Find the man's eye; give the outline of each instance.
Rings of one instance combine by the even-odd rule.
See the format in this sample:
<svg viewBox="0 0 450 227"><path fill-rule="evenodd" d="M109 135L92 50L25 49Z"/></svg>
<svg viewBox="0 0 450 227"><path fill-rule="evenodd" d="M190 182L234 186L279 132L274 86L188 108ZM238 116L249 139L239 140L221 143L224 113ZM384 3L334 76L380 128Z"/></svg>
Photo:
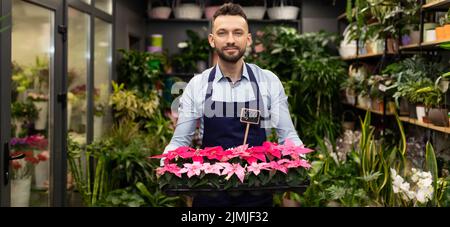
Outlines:
<svg viewBox="0 0 450 227"><path fill-rule="evenodd" d="M217 35L219 36L223 36L227 33L223 32L218 32Z"/></svg>

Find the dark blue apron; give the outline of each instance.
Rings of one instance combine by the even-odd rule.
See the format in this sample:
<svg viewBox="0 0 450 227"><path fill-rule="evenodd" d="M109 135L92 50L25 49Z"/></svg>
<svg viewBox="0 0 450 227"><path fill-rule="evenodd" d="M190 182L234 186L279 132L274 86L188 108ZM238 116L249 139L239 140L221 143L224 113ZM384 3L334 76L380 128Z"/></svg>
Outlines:
<svg viewBox="0 0 450 227"><path fill-rule="evenodd" d="M211 111L215 114L204 114L203 118L204 128L203 133L202 148L208 147L221 146L225 149L239 146L243 143L246 124L240 122L240 112L242 107L254 109L259 109L262 113L263 109L263 100L260 94L258 85L255 77L250 67L245 63L253 90L255 96L255 100L244 102L221 102L212 100L212 91L213 93L212 83L215 77L216 67L211 70L208 80L208 86L205 98L205 111ZM200 194L194 197L193 204L194 207L268 207L272 206L272 195L268 193L264 193L258 192L258 194L246 191L240 191L237 196L232 193L225 192L217 193L213 196ZM264 128L260 127L261 122L259 125L251 124L249 131L247 142L250 146L261 146L266 139L266 134Z"/></svg>

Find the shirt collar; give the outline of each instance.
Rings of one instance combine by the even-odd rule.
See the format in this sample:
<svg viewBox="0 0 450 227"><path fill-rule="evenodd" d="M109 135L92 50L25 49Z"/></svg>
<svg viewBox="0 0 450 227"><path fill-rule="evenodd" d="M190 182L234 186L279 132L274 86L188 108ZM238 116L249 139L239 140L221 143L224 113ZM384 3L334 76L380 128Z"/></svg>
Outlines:
<svg viewBox="0 0 450 227"><path fill-rule="evenodd" d="M227 80L223 75L218 64L216 64L216 68L215 77L213 82L223 81L227 81ZM244 61L243 67L243 71L241 77L241 81L244 78L250 81L248 71L246 65L246 64Z"/></svg>

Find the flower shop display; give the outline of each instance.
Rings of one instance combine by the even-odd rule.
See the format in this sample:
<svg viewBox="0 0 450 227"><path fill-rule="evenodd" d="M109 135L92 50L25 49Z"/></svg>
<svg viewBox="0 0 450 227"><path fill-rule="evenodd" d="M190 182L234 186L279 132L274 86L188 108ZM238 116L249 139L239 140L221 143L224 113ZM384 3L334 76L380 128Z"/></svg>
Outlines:
<svg viewBox="0 0 450 227"><path fill-rule="evenodd" d="M43 130L46 129L47 124L48 108L48 97L46 94L31 92L27 94L27 98L32 101L36 107L38 111L38 116L35 122L35 129L39 130Z"/></svg>
<svg viewBox="0 0 450 227"><path fill-rule="evenodd" d="M288 140L282 145L270 142L264 142L262 146L248 147L248 144L226 150L219 146L200 149L194 149L190 147L181 147L161 155L153 156L150 158L162 159L164 164L156 170L160 187L182 191L209 190L213 191L216 190L239 189L260 190L269 187L274 190L283 190L284 187L304 187L308 180L307 175L307 170L311 167L310 163L306 160L304 155L314 151L303 146L295 146L292 141Z"/></svg>
<svg viewBox="0 0 450 227"><path fill-rule="evenodd" d="M48 144L48 140L44 136L40 135L32 135L22 138L12 138L11 143L11 155L16 156L22 154L26 155L24 159L12 160L12 164L13 168L12 177L13 180L17 180L30 178L35 174L35 188L45 188L45 181L48 180L49 171L48 162L49 157Z"/></svg>

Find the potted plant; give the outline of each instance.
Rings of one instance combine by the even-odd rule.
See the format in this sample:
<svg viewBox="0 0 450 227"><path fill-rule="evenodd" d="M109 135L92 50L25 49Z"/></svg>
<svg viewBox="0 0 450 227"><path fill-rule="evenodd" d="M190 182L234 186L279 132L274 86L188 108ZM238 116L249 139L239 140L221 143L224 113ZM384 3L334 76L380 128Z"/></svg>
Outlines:
<svg viewBox="0 0 450 227"><path fill-rule="evenodd" d="M174 12L175 18L186 19L200 19L202 16L201 3L197 0L173 0L173 4L172 7Z"/></svg>
<svg viewBox="0 0 450 227"><path fill-rule="evenodd" d="M207 39L202 37L196 32L192 30L186 30L186 33L189 39L185 41L178 44L178 48L180 49L180 53L172 56L172 64L176 72L189 73L193 73L200 72L206 69L210 51L212 50Z"/></svg>
<svg viewBox="0 0 450 227"><path fill-rule="evenodd" d="M147 13L149 17L149 18L160 19L165 19L169 18L170 14L172 10L169 2L167 1L169 0L148 0L147 9Z"/></svg>
<svg viewBox="0 0 450 227"><path fill-rule="evenodd" d="M270 19L287 20L296 20L299 12L299 7L295 6L292 1L282 0L275 0L272 7L268 8L268 15Z"/></svg>
<svg viewBox="0 0 450 227"><path fill-rule="evenodd" d="M267 1L265 0L243 0L239 1L233 1L236 3L240 4L245 13L247 17L247 19L259 19L259 20L263 19L266 11L267 5Z"/></svg>
<svg viewBox="0 0 450 227"><path fill-rule="evenodd" d="M35 105L30 101L26 101L22 102L18 101L17 102L13 102L11 105L11 116L13 120L14 124L15 133L12 134L16 136L16 137L20 136L22 133L21 129L23 124L32 122L36 120L38 116L38 111Z"/></svg>

